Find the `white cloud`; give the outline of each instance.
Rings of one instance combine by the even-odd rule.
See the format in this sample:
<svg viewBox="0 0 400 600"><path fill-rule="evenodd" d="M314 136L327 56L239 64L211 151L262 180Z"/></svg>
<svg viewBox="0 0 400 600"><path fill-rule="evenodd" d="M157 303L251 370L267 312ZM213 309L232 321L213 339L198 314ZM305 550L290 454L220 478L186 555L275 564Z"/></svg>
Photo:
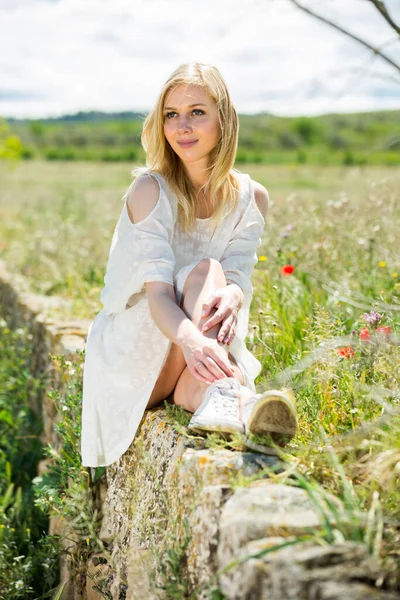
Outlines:
<svg viewBox="0 0 400 600"><path fill-rule="evenodd" d="M179 64L194 60L215 64L226 79L238 112L268 111L278 114L312 114L400 107L400 84L381 77L391 72L379 58L370 66L371 54L365 49L296 9L289 0L201 0L115 0L111 3L107 0L0 0L0 114L8 116L36 116L57 115L83 110L148 110L154 102L164 81ZM365 0L321 0L312 4L313 8L344 24L356 34L367 35L372 42L382 44L395 36L371 4ZM400 9L397 0L388 3L394 18L400 19ZM400 43L386 46L388 54L400 56ZM366 76L369 68L381 78Z"/></svg>

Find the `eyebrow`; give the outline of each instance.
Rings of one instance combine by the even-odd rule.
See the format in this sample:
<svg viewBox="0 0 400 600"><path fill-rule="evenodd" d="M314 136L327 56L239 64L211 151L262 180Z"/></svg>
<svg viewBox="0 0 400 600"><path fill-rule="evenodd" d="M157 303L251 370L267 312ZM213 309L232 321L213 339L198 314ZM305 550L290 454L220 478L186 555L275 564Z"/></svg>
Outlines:
<svg viewBox="0 0 400 600"><path fill-rule="evenodd" d="M207 106L207 104L201 103L197 103L189 105L188 104L189 108L191 108L197 106ZM164 110L176 110L175 107L165 107Z"/></svg>

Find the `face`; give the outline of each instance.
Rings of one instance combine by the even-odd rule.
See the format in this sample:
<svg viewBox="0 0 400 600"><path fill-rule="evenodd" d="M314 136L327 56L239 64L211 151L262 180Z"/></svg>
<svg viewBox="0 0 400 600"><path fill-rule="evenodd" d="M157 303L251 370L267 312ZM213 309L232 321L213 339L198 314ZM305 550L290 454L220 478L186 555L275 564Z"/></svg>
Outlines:
<svg viewBox="0 0 400 600"><path fill-rule="evenodd" d="M208 156L217 144L220 136L220 128L216 103L206 90L199 86L189 84L179 86L167 94L164 105L164 134L171 147L184 163L196 163L207 166Z"/></svg>

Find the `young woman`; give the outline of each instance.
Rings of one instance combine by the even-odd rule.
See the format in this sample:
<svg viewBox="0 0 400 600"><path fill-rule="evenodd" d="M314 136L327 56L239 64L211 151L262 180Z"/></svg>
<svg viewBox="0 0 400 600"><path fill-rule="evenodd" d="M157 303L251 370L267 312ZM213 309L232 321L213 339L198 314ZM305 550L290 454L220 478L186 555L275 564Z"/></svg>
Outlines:
<svg viewBox="0 0 400 600"><path fill-rule="evenodd" d="M146 408L158 406L167 398L194 414L189 425L194 431L251 432L269 433L278 442L295 434L297 420L293 397L286 391L272 391L262 395L255 394L254 380L262 367L245 345L253 289L250 278L257 259L256 253L264 230L268 201L267 189L233 168L238 143L238 118L224 80L214 65L191 63L180 66L166 82L154 107L144 122L142 137L147 167L133 170L135 178L124 197L124 205L113 236L101 298L103 308L91 324L87 340L84 370L81 450L83 466L105 466L119 459L131 444Z"/></svg>

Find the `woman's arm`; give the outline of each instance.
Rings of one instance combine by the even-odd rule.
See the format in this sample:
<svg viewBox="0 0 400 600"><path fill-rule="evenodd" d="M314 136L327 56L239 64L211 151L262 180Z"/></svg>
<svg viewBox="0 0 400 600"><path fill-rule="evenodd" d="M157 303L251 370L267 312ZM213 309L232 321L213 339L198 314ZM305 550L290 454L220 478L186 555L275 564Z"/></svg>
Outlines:
<svg viewBox="0 0 400 600"><path fill-rule="evenodd" d="M153 318L160 331L171 341L180 347L198 342L199 343L204 336L176 303L175 287L163 282L146 282L145 286L147 293L150 311Z"/></svg>

